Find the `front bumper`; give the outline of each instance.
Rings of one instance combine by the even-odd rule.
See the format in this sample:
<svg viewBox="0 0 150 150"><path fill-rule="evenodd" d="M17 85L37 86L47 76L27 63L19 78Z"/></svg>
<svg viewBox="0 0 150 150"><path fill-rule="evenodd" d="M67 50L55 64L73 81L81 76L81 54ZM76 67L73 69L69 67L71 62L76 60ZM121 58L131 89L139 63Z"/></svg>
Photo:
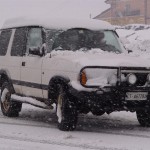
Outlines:
<svg viewBox="0 0 150 150"><path fill-rule="evenodd" d="M150 109L150 88L148 87L140 87L136 88L130 87L127 88L123 87L124 88L121 87L117 88L112 88L108 90L106 91L108 92L103 92L99 90L92 92L78 91L72 88L69 90L72 95L76 97L79 110L85 109L86 107L87 112L90 111L101 110L105 112L120 111L124 110L129 111L133 111L131 112L141 109ZM147 98L147 100L126 100L126 93L129 92L146 92L148 93Z"/></svg>

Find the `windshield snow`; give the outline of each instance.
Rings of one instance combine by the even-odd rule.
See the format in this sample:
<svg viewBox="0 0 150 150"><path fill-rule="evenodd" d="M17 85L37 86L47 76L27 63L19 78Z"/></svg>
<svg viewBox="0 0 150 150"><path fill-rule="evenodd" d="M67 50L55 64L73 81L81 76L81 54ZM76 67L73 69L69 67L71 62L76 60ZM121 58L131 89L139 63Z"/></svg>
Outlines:
<svg viewBox="0 0 150 150"><path fill-rule="evenodd" d="M79 50L86 51L97 48L102 50L110 52L121 53L122 51L121 47L116 34L112 31L94 31L86 29L70 29L68 30L63 32L59 32L59 34L56 34L54 39L53 37L53 43L51 49L54 50L65 50L74 51Z"/></svg>

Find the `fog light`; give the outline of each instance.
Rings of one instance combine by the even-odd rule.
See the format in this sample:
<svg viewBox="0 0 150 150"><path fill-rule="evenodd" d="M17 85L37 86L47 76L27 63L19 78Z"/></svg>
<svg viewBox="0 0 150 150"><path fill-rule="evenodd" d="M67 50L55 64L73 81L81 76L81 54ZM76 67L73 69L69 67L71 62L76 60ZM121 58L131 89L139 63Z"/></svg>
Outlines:
<svg viewBox="0 0 150 150"><path fill-rule="evenodd" d="M137 78L135 74L130 74L127 76L127 80L129 84L133 85L137 82Z"/></svg>

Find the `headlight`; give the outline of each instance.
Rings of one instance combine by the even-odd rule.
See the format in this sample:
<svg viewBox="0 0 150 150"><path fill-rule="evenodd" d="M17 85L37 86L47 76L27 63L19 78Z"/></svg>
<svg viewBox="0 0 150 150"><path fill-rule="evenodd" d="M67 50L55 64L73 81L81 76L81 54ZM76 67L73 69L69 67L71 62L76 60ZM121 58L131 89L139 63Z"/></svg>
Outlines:
<svg viewBox="0 0 150 150"><path fill-rule="evenodd" d="M147 76L147 80L150 84L150 74L148 74Z"/></svg>
<svg viewBox="0 0 150 150"><path fill-rule="evenodd" d="M115 86L117 82L117 75L114 74L108 78L108 83L113 86Z"/></svg>
<svg viewBox="0 0 150 150"><path fill-rule="evenodd" d="M127 77L127 80L129 84L134 85L136 83L137 79L136 75L131 73L131 75L130 73Z"/></svg>
<svg viewBox="0 0 150 150"><path fill-rule="evenodd" d="M80 83L81 85L88 88L102 88L106 86L116 86L118 79L117 74L118 70L117 70L118 68L115 69L107 67L106 68L102 66L103 67L95 66L89 66L85 67L80 70L80 75L79 73L80 79L79 77Z"/></svg>

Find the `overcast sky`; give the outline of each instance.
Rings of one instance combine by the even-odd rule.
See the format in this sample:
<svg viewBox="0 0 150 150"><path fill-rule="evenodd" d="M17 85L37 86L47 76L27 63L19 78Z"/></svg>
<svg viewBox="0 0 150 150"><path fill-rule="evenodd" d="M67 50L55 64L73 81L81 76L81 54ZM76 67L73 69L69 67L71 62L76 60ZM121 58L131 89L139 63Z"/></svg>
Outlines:
<svg viewBox="0 0 150 150"><path fill-rule="evenodd" d="M4 21L8 18L26 16L35 16L37 17L45 15L47 16L52 15L62 16L77 17L82 18L80 17L89 18L90 16L94 17L99 14L103 11L109 7L109 5L104 2L106 0L0 0L0 27Z"/></svg>

